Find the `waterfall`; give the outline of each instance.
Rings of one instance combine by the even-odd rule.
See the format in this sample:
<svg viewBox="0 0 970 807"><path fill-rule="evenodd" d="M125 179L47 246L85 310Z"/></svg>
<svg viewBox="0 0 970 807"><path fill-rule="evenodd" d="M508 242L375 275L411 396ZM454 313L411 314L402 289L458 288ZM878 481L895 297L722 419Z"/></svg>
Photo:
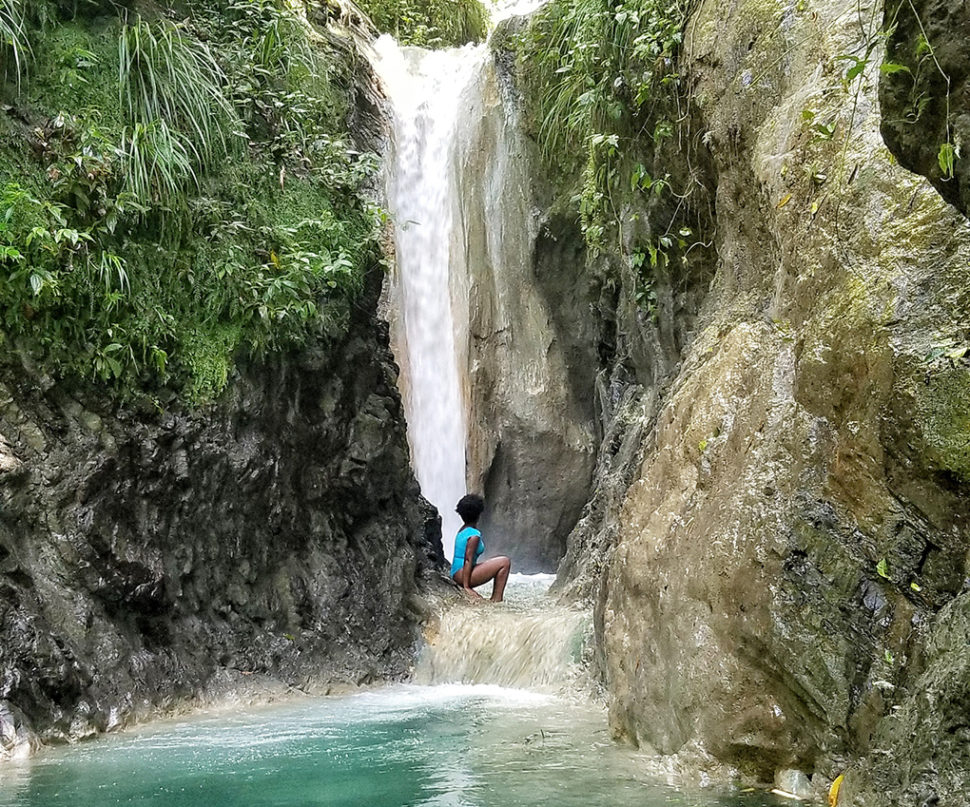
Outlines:
<svg viewBox="0 0 970 807"><path fill-rule="evenodd" d="M462 525L453 507L466 490L466 395L459 351L467 352L466 329L456 330L452 299L467 277L456 164L455 131L463 105L462 97L488 56L484 46L438 51L399 47L391 37L383 36L375 44L374 66L385 87L392 109L392 135L387 164L387 199L393 221L396 271L392 280L398 321L392 324L396 359L401 367L401 381L413 467L424 496L437 507L443 518L442 533L446 554L452 551L451 538Z"/></svg>
<svg viewBox="0 0 970 807"><path fill-rule="evenodd" d="M469 387L469 309L470 278L529 264L534 225L527 207L521 150L512 146L507 129L514 128L498 98L498 87L485 45L436 51L399 46L386 35L375 42L372 61L391 106L391 135L386 163L387 202L393 223L395 258L389 292L393 348L401 370L399 383L404 401L414 470L424 495L442 512L445 552L452 551L451 539L461 524L453 507L479 469L481 448L467 435L469 402L475 398ZM584 639L590 624L589 611L552 603L546 595L553 575L512 575L503 607L477 607L460 602L445 608L417 663L413 679L419 684L484 684L554 692L571 688L581 674ZM544 353L530 357L527 377L538 384ZM510 0L497 14L506 15L524 0Z"/></svg>

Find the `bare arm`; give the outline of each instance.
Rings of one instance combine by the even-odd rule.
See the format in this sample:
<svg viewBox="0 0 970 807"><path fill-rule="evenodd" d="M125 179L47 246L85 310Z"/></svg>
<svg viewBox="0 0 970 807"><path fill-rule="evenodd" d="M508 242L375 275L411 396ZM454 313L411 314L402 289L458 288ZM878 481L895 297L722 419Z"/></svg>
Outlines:
<svg viewBox="0 0 970 807"><path fill-rule="evenodd" d="M462 571L462 578L464 591L472 596L480 599L482 596L471 587L471 580L472 570L475 564L476 551L479 543L479 536L473 535L467 539L465 551L464 563Z"/></svg>

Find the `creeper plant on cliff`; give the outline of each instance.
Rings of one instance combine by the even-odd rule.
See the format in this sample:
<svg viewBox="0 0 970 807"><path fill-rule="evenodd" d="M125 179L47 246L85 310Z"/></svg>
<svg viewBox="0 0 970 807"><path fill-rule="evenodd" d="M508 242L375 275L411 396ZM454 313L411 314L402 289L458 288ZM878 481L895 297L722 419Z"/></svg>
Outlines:
<svg viewBox="0 0 970 807"><path fill-rule="evenodd" d="M680 80L675 66L686 17L686 3L655 0L629 0L616 4L600 0L558 0L540 10L523 40L520 57L530 99L539 99L530 111L543 157L549 164L581 176L577 200L587 243L594 250L602 249L607 234L622 227L617 197L663 140L671 137L682 114L678 96Z"/></svg>

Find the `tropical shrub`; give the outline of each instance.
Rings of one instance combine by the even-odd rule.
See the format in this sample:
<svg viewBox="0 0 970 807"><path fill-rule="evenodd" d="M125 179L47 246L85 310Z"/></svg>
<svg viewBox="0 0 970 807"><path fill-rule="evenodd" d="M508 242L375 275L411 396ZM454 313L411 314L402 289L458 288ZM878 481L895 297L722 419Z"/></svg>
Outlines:
<svg viewBox="0 0 970 807"><path fill-rule="evenodd" d="M167 387L195 405L211 400L229 383L238 357L296 346L312 334L325 339L339 334L367 266L377 258L378 213L360 194L376 167L376 157L358 153L342 133L345 117L344 76L301 18L282 0L196 0L176 22L162 15L140 18L132 14L60 17L55 3L46 21L24 17L34 63L19 87L11 74L4 92L17 113L0 117L0 317L7 340L55 375L81 383L98 381L117 394L168 398Z"/></svg>
<svg viewBox="0 0 970 807"><path fill-rule="evenodd" d="M555 170L579 177L577 199L587 243L595 250L602 247L607 230L621 225L615 195L625 189L660 194L666 187L666 179L652 177L647 169L658 146L673 135L679 115L677 57L686 17L686 0L623 0L620 4L603 0L556 0L539 10L519 44L519 64L525 81L530 120L544 158Z"/></svg>

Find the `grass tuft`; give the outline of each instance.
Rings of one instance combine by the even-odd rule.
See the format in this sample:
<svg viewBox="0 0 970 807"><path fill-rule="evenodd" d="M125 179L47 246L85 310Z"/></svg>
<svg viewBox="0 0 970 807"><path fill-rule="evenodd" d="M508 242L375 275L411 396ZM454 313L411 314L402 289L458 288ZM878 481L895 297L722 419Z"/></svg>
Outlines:
<svg viewBox="0 0 970 807"><path fill-rule="evenodd" d="M140 18L133 24L123 26L119 38L119 100L130 124L121 146L129 189L149 199L153 190L163 200L179 199L188 183L197 183L196 167L206 171L229 153L234 131L239 129L239 119L225 92L226 76L206 45L194 37L187 35L181 26L162 20L152 24Z"/></svg>
<svg viewBox="0 0 970 807"><path fill-rule="evenodd" d="M23 0L0 0L0 58L8 79L12 61L14 77L19 91L22 74L26 68L26 62L31 52L31 47L25 22L24 7Z"/></svg>

